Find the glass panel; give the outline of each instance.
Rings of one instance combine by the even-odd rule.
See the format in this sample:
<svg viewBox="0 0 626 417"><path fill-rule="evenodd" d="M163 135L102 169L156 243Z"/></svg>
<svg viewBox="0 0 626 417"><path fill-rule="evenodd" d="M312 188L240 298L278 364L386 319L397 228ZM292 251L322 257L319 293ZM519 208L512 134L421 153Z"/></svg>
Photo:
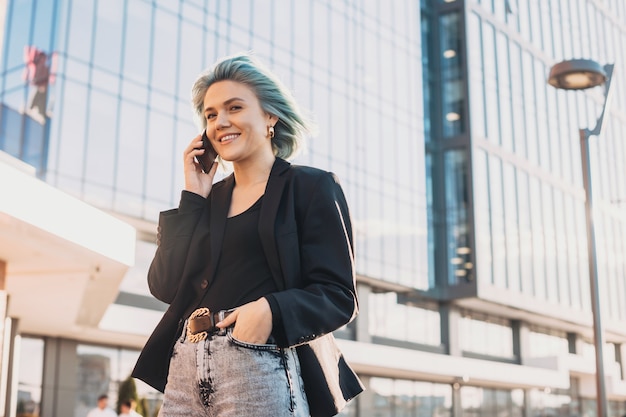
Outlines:
<svg viewBox="0 0 626 417"><path fill-rule="evenodd" d="M485 113L484 83L482 59L480 48L469 48L469 54L468 58L470 67L469 75L470 91L470 108L472 137L481 138L486 138ZM474 13L470 13L468 21L468 44L473 45L479 45L482 43L481 34L481 24L480 17Z"/></svg>
<svg viewBox="0 0 626 417"><path fill-rule="evenodd" d="M69 59L76 59L85 62L89 62L93 46L92 41L94 34L94 22L93 18L94 10L94 2L84 1L71 3L71 15L69 24L68 47L67 54Z"/></svg>
<svg viewBox="0 0 626 417"><path fill-rule="evenodd" d="M65 82L64 99L60 106L59 113L62 117L59 121L59 131L57 139L59 142L58 152L58 172L60 176L65 176L72 180L78 181L82 181L83 175L83 166L85 159L84 151L85 149L85 126L87 117L86 113L87 91L86 86L67 81ZM72 187L72 191L77 191L76 187ZM59 141L60 137L64 140Z"/></svg>
<svg viewBox="0 0 626 417"><path fill-rule="evenodd" d="M511 81L512 107L513 147L516 154L522 157L527 157L526 142L526 116L524 106L524 95L525 87L523 83L524 79L522 74L521 53L521 49L518 43L514 42L510 44L510 61Z"/></svg>
<svg viewBox="0 0 626 417"><path fill-rule="evenodd" d="M143 190L145 165L146 161L146 143L149 139L145 131L146 121L146 111L145 106L134 105L132 102L121 102L119 115L120 119L119 134L120 139L117 151L117 161L119 168L116 172L116 189L138 194L141 194Z"/></svg>
<svg viewBox="0 0 626 417"><path fill-rule="evenodd" d="M550 149L550 134L548 122L548 114L547 95L546 78L547 70L543 62L536 58L534 62L535 78L535 90L537 117L537 135L536 139L538 144L539 160L541 166L547 170L551 170Z"/></svg>
<svg viewBox="0 0 626 417"><path fill-rule="evenodd" d="M43 382L44 342L42 339L24 337L20 339L19 348L18 381L18 393L16 413L17 417L38 417L40 412Z"/></svg>
<svg viewBox="0 0 626 417"><path fill-rule="evenodd" d="M545 265L546 259L544 237L542 207L541 188L538 179L531 176L529 183L529 194L530 198L532 238L533 252L533 268L535 296L540 299L546 298L546 280Z"/></svg>
<svg viewBox="0 0 626 417"><path fill-rule="evenodd" d="M475 219L475 239L477 247L476 253L477 271L483 282L488 283L493 283L492 256L492 244L490 211L489 180L487 156L484 150L474 148L472 165L473 169L474 215Z"/></svg>
<svg viewBox="0 0 626 417"><path fill-rule="evenodd" d="M120 384L129 377L139 355L139 351L88 345L78 345L76 353L78 366L77 373L77 392L74 416L79 417L85 416L93 408L97 406L97 397L102 394L109 395L108 408L115 408L117 403ZM156 415L156 411L161 402L162 395L141 381L135 380L138 397L138 411L143 411L143 415L148 416Z"/></svg>
<svg viewBox="0 0 626 417"><path fill-rule="evenodd" d="M159 9L155 9L152 51L152 74L151 83L157 89L162 91L167 94L168 99L174 96L176 84L176 73L179 60L174 58L177 57L177 44L179 23L177 17ZM171 111L171 106L167 110Z"/></svg>
<svg viewBox="0 0 626 417"><path fill-rule="evenodd" d="M150 56L150 41L151 19L152 13L150 4L143 2L129 2L127 6L125 33L124 63L123 76L134 80L143 84L147 84L149 80Z"/></svg>
<svg viewBox="0 0 626 417"><path fill-rule="evenodd" d="M117 395L116 382L120 382L117 374L118 366L118 357L116 349L83 345L77 346L77 361L78 365L77 374L77 395L75 407L75 417L86 415L93 408L97 406L97 398L101 395L106 393L109 397L109 406L116 403L117 399Z"/></svg>
<svg viewBox="0 0 626 417"><path fill-rule="evenodd" d="M545 246L544 250L545 256L545 279L547 286L547 299L554 302L559 302L558 274L557 267L557 249L554 212L553 191L551 186L544 182L541 187L542 197L542 203L544 227L544 239Z"/></svg>
<svg viewBox="0 0 626 417"><path fill-rule="evenodd" d="M460 134L464 131L464 124L463 117L465 113L465 96L463 76L463 72L461 66L463 49L461 43L459 13L449 13L441 16L439 21L440 29L441 48L440 53L440 63L442 71L442 111L443 137L449 137Z"/></svg>
<svg viewBox="0 0 626 417"><path fill-rule="evenodd" d="M366 401L360 402L359 415L370 416L417 417L428 417L432 416L445 417L451 417L452 390L450 385L395 379L372 377L370 381L369 389L373 394L373 399L370 407Z"/></svg>
<svg viewBox="0 0 626 417"><path fill-rule="evenodd" d="M173 122L170 117L159 115L153 112L150 118L147 135L144 139L147 146L146 153L146 178L145 191L148 199L147 204L155 209L147 208L147 214L150 214L149 218L157 218L158 212L163 209L163 203L169 200L171 194L177 194L177 201L180 195L180 189L174 191L174 179L177 172L174 170L179 167L175 163L174 156L180 153L180 148L172 145L172 138L174 134ZM168 149L168 152L163 152L164 149Z"/></svg>
<svg viewBox="0 0 626 417"><path fill-rule="evenodd" d="M574 246L573 242L567 240L567 235L565 227L566 218L562 191L554 188L554 205L555 239L556 249L554 261L557 263L557 272L560 303L565 306L571 306L570 285L570 276L573 275L569 270L568 266L568 254L569 246Z"/></svg>
<svg viewBox="0 0 626 417"><path fill-rule="evenodd" d="M32 13L35 9L30 1L11 1L8 5L9 10L6 19L6 32L12 36L4 37L4 41L7 42L6 47L6 51L2 52L6 54L6 61L2 64L4 69L15 67L19 67L23 64L25 47L32 44L29 31L22 28L31 28ZM33 46L43 47L46 45L34 45ZM7 7L6 2L2 7ZM11 87L14 85L10 84L7 86ZM3 26L2 31L5 30Z"/></svg>
<svg viewBox="0 0 626 417"><path fill-rule="evenodd" d="M113 73L117 73L120 69L121 52L123 47L122 36L123 32L122 27L124 19L123 15L124 11L124 0L108 0L105 2L96 2L97 6L95 28L95 35L93 51L93 63L100 68L107 70Z"/></svg>
<svg viewBox="0 0 626 417"><path fill-rule="evenodd" d="M444 156L445 189L446 195L446 222L448 269L448 284L455 285L461 282L467 282L474 280L473 257L469 232L467 176L468 175L467 156L466 151L448 151Z"/></svg>
<svg viewBox="0 0 626 417"><path fill-rule="evenodd" d="M532 87L535 86L533 64L533 57L528 51L522 51L522 73L524 89L524 103L525 113L526 135L520 140L525 140L528 160L534 164L538 164L537 137L537 110L535 98L535 89Z"/></svg>
<svg viewBox="0 0 626 417"><path fill-rule="evenodd" d="M374 336L434 346L440 346L441 342L440 329L440 316L438 311L416 307L398 303L396 293L371 293L368 298L369 308L369 333Z"/></svg>
<svg viewBox="0 0 626 417"><path fill-rule="evenodd" d="M513 331L509 324L504 324L504 321L493 318L476 318L468 316L463 316L460 321L459 326L459 343L462 350L466 352L470 352L497 357L508 358L513 358Z"/></svg>
<svg viewBox="0 0 626 417"><path fill-rule="evenodd" d="M559 336L557 335L534 331L530 331L529 334L528 353L530 357L536 358L541 357L555 356L560 357L569 353L568 341L564 335Z"/></svg>
<svg viewBox="0 0 626 417"><path fill-rule="evenodd" d="M42 174L46 161L46 148L47 150L46 136L48 130L46 126L31 118L25 117L23 149L21 151L21 159L37 169L38 174Z"/></svg>
<svg viewBox="0 0 626 417"><path fill-rule="evenodd" d="M0 133L0 149L9 154L17 158L21 157L22 143L22 129L24 116L19 112L6 106L2 105L2 114L1 125L2 129Z"/></svg>
<svg viewBox="0 0 626 417"><path fill-rule="evenodd" d="M530 216L530 200L528 180L528 174L523 171L518 171L516 176L517 186L517 197L519 220L520 252L520 262L521 288L522 292L530 295L534 294L533 269L532 271L533 257L532 248L533 244L532 239L532 232Z"/></svg>
<svg viewBox="0 0 626 417"><path fill-rule="evenodd" d="M492 242L493 256L493 279L495 285L502 288L506 288L507 270L507 258L505 234L504 199L502 186L502 162L497 156L489 155L489 186Z"/></svg>
<svg viewBox="0 0 626 417"><path fill-rule="evenodd" d="M500 117L499 113L498 94L495 48L495 33L494 26L484 21L483 26L483 62L485 86L485 105L487 124L487 138L494 143L499 144L501 140L499 123Z"/></svg>
<svg viewBox="0 0 626 417"><path fill-rule="evenodd" d="M117 122L116 120L117 112L113 111L118 105L118 100L113 96L93 90L90 95L89 107L90 115L86 141L85 176L88 182L103 186L112 187L114 183L114 175L116 167L115 148L111 143L117 140L116 129Z"/></svg>
<svg viewBox="0 0 626 417"><path fill-rule="evenodd" d="M433 177L432 156L429 154L426 155L426 173L427 177L426 186L427 216L428 222L428 262L429 266L428 275L428 287L435 287L436 283L435 268L435 256L437 239L435 225L435 216L433 204Z"/></svg>
<svg viewBox="0 0 626 417"><path fill-rule="evenodd" d="M510 163L503 163L503 188L508 191L504 193L504 210L505 220L506 242L507 278L507 287L512 290L517 291L521 291L520 274L520 251L519 228L517 208L517 202L515 189L516 185L516 174L515 169Z"/></svg>
<svg viewBox="0 0 626 417"><path fill-rule="evenodd" d="M512 105L511 90L509 52L509 45L508 38L501 32L497 32L496 43L497 48L496 53L497 60L498 102L499 107L501 143L504 148L509 151L513 151L513 130L511 109Z"/></svg>

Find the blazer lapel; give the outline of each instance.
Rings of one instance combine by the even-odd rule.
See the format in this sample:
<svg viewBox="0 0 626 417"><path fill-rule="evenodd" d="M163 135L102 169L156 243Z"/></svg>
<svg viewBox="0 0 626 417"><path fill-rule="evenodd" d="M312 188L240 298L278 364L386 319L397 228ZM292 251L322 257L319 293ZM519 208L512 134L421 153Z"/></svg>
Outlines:
<svg viewBox="0 0 626 417"><path fill-rule="evenodd" d="M265 191L260 213L258 229L262 245L273 277L279 290L285 289L285 286L280 263L279 255L277 249L275 231L275 224L279 207L281 202L286 183L286 179L283 173L290 167L289 163L281 159L277 158L272 168Z"/></svg>
<svg viewBox="0 0 626 417"><path fill-rule="evenodd" d="M215 274L221 251L227 217L234 186L234 177L232 174L225 179L223 183L214 185L209 195L211 203L210 214L210 243L211 263L210 280L212 280Z"/></svg>

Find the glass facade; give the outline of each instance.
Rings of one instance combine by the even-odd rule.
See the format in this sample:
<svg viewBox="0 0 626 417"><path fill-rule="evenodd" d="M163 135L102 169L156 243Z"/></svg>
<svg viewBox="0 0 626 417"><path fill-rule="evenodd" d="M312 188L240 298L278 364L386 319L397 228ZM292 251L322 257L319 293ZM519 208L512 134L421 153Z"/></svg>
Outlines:
<svg viewBox="0 0 626 417"><path fill-rule="evenodd" d="M254 1L230 2L161 2L132 1L84 2L58 0L43 7L33 7L33 2L9 3L7 12L8 32L0 97L5 106L18 112L28 107L31 85L23 83L24 48L31 47L56 58L47 63L55 82L49 81L44 125L48 128L46 181L96 206L130 216L156 222L159 211L177 204L182 184L181 152L188 140L199 131L193 120L190 102L190 87L198 74L220 56L251 49L280 75L318 125L318 135L309 141L308 152L295 161L334 171L341 179L353 211L358 247L359 273L420 288L427 288L426 209L424 202L425 179L423 137L423 112L420 100L420 38L418 30L419 10L409 2L399 2L388 8L376 3L267 1L263 6ZM2 126L12 134L3 141L3 149L15 148L23 136L11 126L10 118L2 118ZM42 22L28 35L17 27L30 27L33 21Z"/></svg>
<svg viewBox="0 0 626 417"><path fill-rule="evenodd" d="M190 105L190 87L198 74L221 56L250 49L279 75L319 127L295 162L336 172L348 199L354 227L361 312L356 322L336 334L361 348L387 348L376 363L359 364L367 391L341 413L345 416L595 416L595 402L576 373L568 387L544 387L540 376L529 389L527 379L516 388L506 375L484 383L466 378L463 369L489 370L492 363L528 369L562 355L593 364L584 198L577 127L593 127L603 102L602 86L585 93L558 91L545 83L552 63L578 56L616 65L612 101L602 134L591 143L602 314L607 322L606 363L616 381L626 386L626 235L624 162L626 158L626 83L622 82L626 65L626 4L621 0L526 0L425 0L417 1L347 0L178 0L26 0L7 2L0 65L0 149L34 166L39 177L53 186L139 226L135 265L128 270L117 298L104 315L97 330L128 339L68 341L40 334L22 338L18 382L19 415L53 414L50 399L62 389L52 385L53 364L72 368L72 411L76 417L84 415L102 391L116 399L118 386L128 375L141 345L166 307L151 299L145 278L153 253L158 212L177 206L183 184L182 149L199 130ZM410 371L409 353L431 354L413 361L452 359L438 371ZM618 390L611 396L609 415L618 417L626 412L626 394ZM160 395L139 382L138 388L152 414L158 407ZM69 358L51 360L46 351L52 343L67 346Z"/></svg>
<svg viewBox="0 0 626 417"><path fill-rule="evenodd" d="M467 2L468 45L481 46L469 48L468 79L471 102L471 145L477 251L477 274L481 280L516 293L528 294L540 304L557 305L567 309L590 313L584 198L577 126L593 128L603 102L601 87L589 93L559 91L547 85L546 80L551 65L560 60L582 56L591 57L603 63L624 62L623 50L618 47L619 39L626 40L622 3L609 2L601 7L594 2L580 0L572 2L520 2L516 7L498 8L495 1ZM616 161L626 157L626 145L620 133L626 126L623 116L626 91L623 84L612 86L615 99L610 108L606 126L600 137L591 139L596 224L601 282L602 312L610 322L623 321L626 295L623 290L626 267L624 257L616 254L624 248L626 222L617 196L626 194L623 169Z"/></svg>

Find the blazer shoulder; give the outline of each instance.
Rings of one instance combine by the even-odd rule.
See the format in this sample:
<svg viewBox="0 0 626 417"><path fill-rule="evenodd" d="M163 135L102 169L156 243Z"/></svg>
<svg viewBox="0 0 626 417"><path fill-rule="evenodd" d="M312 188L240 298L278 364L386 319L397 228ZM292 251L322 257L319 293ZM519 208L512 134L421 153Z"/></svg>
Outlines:
<svg viewBox="0 0 626 417"><path fill-rule="evenodd" d="M297 181L304 182L308 184L313 184L325 178L333 181L334 182L339 183L338 179L334 173L327 171L314 167L302 165L291 165L288 171L290 176Z"/></svg>

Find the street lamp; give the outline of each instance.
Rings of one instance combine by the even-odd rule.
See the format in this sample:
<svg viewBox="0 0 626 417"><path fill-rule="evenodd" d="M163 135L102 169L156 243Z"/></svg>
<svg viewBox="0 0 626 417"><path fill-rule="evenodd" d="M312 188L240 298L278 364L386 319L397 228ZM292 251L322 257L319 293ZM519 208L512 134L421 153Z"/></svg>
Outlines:
<svg viewBox="0 0 626 417"><path fill-rule="evenodd" d="M597 269L596 244L593 217L593 208L589 145L590 136L600 134L604 116L610 101L610 88L614 64L609 64L602 66L595 61L583 59L574 59L555 64L550 71L548 83L556 88L568 90L580 90L595 87L604 83L604 101L601 113L593 129L583 128L579 129L582 167L583 171L583 182L585 193L585 206L590 285L596 367L597 417L608 417L607 408L603 360L603 341L599 297L599 285Z"/></svg>

